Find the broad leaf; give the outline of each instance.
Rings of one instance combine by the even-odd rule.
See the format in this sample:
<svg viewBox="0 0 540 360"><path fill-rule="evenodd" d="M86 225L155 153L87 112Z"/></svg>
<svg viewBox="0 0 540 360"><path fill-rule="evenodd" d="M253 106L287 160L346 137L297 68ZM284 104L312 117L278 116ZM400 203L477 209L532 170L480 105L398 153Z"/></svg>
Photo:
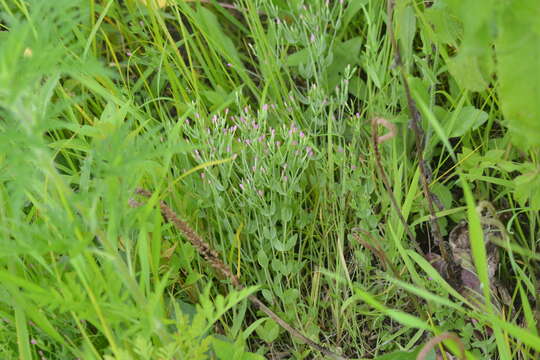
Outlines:
<svg viewBox="0 0 540 360"><path fill-rule="evenodd" d="M462 88L472 91L481 91L487 88L488 84L486 77L481 68L481 61L479 57L462 51L456 56L449 59L448 67L451 74Z"/></svg>
<svg viewBox="0 0 540 360"><path fill-rule="evenodd" d="M496 43L497 61L497 71L500 86L498 90L504 116L513 136L513 143L523 149L540 144L540 92L540 7L537 0L521 0L519 1L510 1L500 14L499 29L499 36Z"/></svg>
<svg viewBox="0 0 540 360"><path fill-rule="evenodd" d="M462 136L469 131L476 129L486 122L488 118L488 114L472 106L466 106L456 111L459 112L452 117L453 121L445 124L445 129L447 134L449 138Z"/></svg>

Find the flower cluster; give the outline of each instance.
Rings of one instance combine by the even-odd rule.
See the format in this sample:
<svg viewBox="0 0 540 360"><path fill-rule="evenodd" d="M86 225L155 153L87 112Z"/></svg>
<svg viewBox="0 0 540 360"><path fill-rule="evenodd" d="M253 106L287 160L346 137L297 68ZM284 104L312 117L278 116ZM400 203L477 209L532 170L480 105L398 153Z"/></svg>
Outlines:
<svg viewBox="0 0 540 360"><path fill-rule="evenodd" d="M242 111L234 115L227 109L220 113L211 115L208 120L196 113L193 119L185 119L183 128L185 137L200 148L193 151L193 159L199 165L213 161L229 158L233 160L231 165L220 165L218 171L214 168L206 168L201 171L200 176L207 184L216 186L220 188L231 188L244 194L249 192L255 194L262 199L269 189L276 189L276 184L280 184L280 190L286 192L288 186L293 184L307 166L308 162L316 157L316 151L308 134L295 123L273 127L269 125L272 121L277 108L276 104L263 104L257 112L251 110L249 106L244 107Z"/></svg>

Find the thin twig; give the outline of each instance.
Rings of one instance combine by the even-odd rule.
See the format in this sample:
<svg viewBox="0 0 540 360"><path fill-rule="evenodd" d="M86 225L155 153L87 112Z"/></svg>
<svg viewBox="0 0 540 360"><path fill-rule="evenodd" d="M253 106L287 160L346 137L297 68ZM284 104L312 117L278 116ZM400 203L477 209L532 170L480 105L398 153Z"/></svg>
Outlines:
<svg viewBox="0 0 540 360"><path fill-rule="evenodd" d="M383 118L377 117L372 119L371 124L372 128L371 128L373 147L374 149L376 166L392 204L411 242L415 248L415 250L421 254L423 253L420 247L410 229L408 224L403 215L400 207L395 197L391 186L385 171L382 165L381 156L379 146L379 144L390 139L396 135L395 125ZM382 125L390 131L386 135L379 137L377 134L377 125Z"/></svg>
<svg viewBox="0 0 540 360"><path fill-rule="evenodd" d="M395 65L399 68L407 100L408 107L411 115L411 126L415 137L416 149L420 170L420 177L423 193L428 205L430 229L436 243L439 247L441 255L448 265L448 269L449 281L453 287L457 289L461 288L462 284L460 272L460 267L455 261L452 253L447 250L447 246L443 242L443 240L435 212L433 202L433 198L429 188L427 177L428 173L423 155L424 139L424 135L421 126L421 115L411 94L406 72L402 59L400 50L395 37L393 25L393 16L394 0L387 0L387 31L395 56Z"/></svg>
<svg viewBox="0 0 540 360"><path fill-rule="evenodd" d="M384 251L380 245L379 241L369 232L360 228L353 228L352 231L353 238L354 238L362 245L368 249L379 258L385 267L387 272L390 269L396 279L403 280L398 270L393 263L389 260ZM416 296L412 296L411 299L414 304L414 306L419 313L421 313L421 309L420 304ZM369 241L367 241L358 234L361 233L369 238Z"/></svg>
<svg viewBox="0 0 540 360"><path fill-rule="evenodd" d="M380 245L378 240L374 238L372 234L365 230L358 228L352 228L353 233L352 234L353 238L379 258L379 259L384 266L386 271L390 270L393 274L396 279L401 280L400 274L398 270L393 263L389 260L384 251ZM369 241L367 241L358 233L361 233L365 236L369 237Z"/></svg>
<svg viewBox="0 0 540 360"><path fill-rule="evenodd" d="M224 262L219 258L218 253L211 248L209 244L202 239L186 222L180 219L177 215L165 202L160 200L159 205L161 212L167 221L173 224L191 243L199 253L209 264L209 265L231 281L232 285L237 289L241 289L245 287L240 283L238 278ZM292 335L300 339L308 345L328 357L333 359L344 360L348 359L333 352L313 341L283 320L254 295L250 295L248 298L254 305L277 323L288 332ZM137 188L135 193L148 198L152 196L152 192L141 188ZM131 207L137 207L144 204L132 199L129 203Z"/></svg>

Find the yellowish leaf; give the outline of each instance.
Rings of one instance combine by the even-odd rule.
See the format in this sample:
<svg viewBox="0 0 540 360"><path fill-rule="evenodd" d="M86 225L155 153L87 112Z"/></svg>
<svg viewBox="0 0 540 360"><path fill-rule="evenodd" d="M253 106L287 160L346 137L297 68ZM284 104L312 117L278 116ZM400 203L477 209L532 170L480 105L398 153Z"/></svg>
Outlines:
<svg viewBox="0 0 540 360"><path fill-rule="evenodd" d="M141 2L145 5L148 6L152 5L156 6L156 4L159 8L163 8L169 5L168 2L168 0L138 0Z"/></svg>

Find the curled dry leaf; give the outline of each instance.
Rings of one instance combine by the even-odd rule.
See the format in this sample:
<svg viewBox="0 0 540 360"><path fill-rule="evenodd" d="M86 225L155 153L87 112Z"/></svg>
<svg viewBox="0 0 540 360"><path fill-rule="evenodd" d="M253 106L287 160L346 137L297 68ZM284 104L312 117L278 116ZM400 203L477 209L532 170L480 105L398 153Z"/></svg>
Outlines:
<svg viewBox="0 0 540 360"><path fill-rule="evenodd" d="M459 359L466 359L465 349L463 344L459 337L455 333L445 332L430 339L424 346L418 354L416 360L425 360L429 352L437 345L443 341L448 340L452 340L458 345L460 354Z"/></svg>
<svg viewBox="0 0 540 360"><path fill-rule="evenodd" d="M485 302L483 298L481 286L472 257L472 252L470 244L470 237L467 223L464 221L455 226L450 233L448 241L451 252L459 268L462 285L462 289L456 289L473 304L481 305ZM502 224L490 214L482 214L481 219L487 256L488 272L491 292L494 296L492 300L496 308L500 310L503 304L509 305L510 303L508 292L497 280L496 273L499 263L499 254L498 249L493 240L499 239L504 236L504 227L501 229ZM432 265L444 278L448 278L448 265L440 255L433 253L427 253L426 258Z"/></svg>
<svg viewBox="0 0 540 360"><path fill-rule="evenodd" d="M377 143L380 144L396 136L397 132L396 125L387 120L381 117L376 117L372 119L372 126L374 127L378 125L381 125L387 129L388 131L389 132L382 136L377 136L376 139Z"/></svg>

